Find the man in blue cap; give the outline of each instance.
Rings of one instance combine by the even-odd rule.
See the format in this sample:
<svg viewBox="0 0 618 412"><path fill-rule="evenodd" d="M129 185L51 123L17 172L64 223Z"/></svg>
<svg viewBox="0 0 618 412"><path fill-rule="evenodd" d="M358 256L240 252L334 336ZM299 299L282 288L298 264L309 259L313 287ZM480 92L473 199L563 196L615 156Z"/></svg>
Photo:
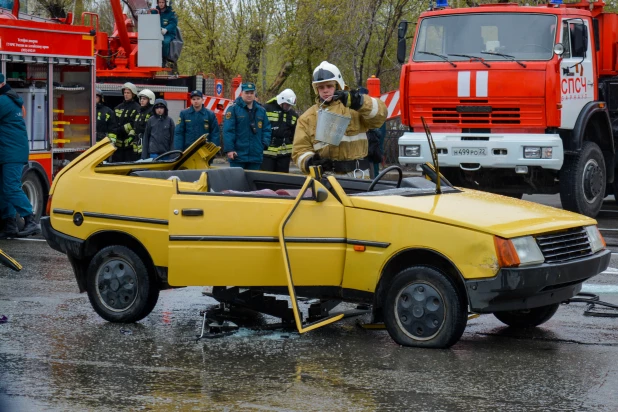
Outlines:
<svg viewBox="0 0 618 412"><path fill-rule="evenodd" d="M216 116L212 111L205 108L203 104L203 92L196 90L190 93L192 106L182 111L181 111L174 134L174 150L185 150L202 135L206 135L207 140L219 146L220 142L220 131Z"/></svg>
<svg viewBox="0 0 618 412"><path fill-rule="evenodd" d="M38 233L41 229L35 221L32 205L22 189L21 177L24 165L28 162L29 152L29 144L24 117L23 100L5 81L5 75L0 72L0 211L2 222L0 229L0 239L11 237L22 237ZM16 217L17 213L24 218L25 225L22 231L18 231Z"/></svg>
<svg viewBox="0 0 618 412"><path fill-rule="evenodd" d="M231 167L239 167L250 170L259 170L263 160L263 152L269 145L271 138L271 126L264 107L255 102L255 83L242 83L241 94L226 111L223 130L224 136L224 150L229 160Z"/></svg>

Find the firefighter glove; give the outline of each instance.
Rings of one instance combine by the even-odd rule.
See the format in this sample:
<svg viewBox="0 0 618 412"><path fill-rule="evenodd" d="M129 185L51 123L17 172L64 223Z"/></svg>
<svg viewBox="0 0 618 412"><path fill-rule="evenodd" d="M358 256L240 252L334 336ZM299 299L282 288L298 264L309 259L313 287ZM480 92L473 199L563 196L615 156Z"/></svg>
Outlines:
<svg viewBox="0 0 618 412"><path fill-rule="evenodd" d="M338 100L342 102L345 106L350 108L353 110L359 110L362 106L364 101L363 96L358 90L348 90L350 91L342 90L338 90L334 92L333 100Z"/></svg>
<svg viewBox="0 0 618 412"><path fill-rule="evenodd" d="M307 163L307 167L312 166L322 166L325 171L329 171L333 169L333 164L331 159L322 159L317 152L315 155L311 157Z"/></svg>
<svg viewBox="0 0 618 412"><path fill-rule="evenodd" d="M161 32L164 36L167 32L167 29L163 28L161 28Z"/></svg>

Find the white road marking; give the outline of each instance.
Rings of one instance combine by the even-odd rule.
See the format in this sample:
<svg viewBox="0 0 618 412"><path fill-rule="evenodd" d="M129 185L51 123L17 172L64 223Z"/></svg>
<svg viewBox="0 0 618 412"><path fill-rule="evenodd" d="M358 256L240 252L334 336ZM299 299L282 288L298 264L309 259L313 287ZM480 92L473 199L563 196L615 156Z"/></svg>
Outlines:
<svg viewBox="0 0 618 412"><path fill-rule="evenodd" d="M597 228L601 231L618 231L618 228Z"/></svg>
<svg viewBox="0 0 618 412"><path fill-rule="evenodd" d="M608 267L607 270L601 273L610 274L618 274L618 269L610 267Z"/></svg>
<svg viewBox="0 0 618 412"><path fill-rule="evenodd" d="M583 292L599 294L603 293L604 294L609 294L618 293L618 285L612 285L592 284L584 284L581 291Z"/></svg>

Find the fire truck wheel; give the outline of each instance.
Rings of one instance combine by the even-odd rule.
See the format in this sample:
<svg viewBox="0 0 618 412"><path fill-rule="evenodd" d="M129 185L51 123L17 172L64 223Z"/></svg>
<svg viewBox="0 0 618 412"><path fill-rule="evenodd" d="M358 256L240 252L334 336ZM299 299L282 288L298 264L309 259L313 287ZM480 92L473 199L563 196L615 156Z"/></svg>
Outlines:
<svg viewBox="0 0 618 412"><path fill-rule="evenodd" d="M32 205L33 209L33 213L37 222L38 222L44 210L44 199L43 188L40 180L34 172L30 172L25 175L22 184L22 188L24 192L30 201Z"/></svg>
<svg viewBox="0 0 618 412"><path fill-rule="evenodd" d="M559 303L531 309L512 311L497 312L493 313L495 317L506 325L516 328L528 328L540 325L548 321L556 312L561 303Z"/></svg>
<svg viewBox="0 0 618 412"><path fill-rule="evenodd" d="M596 143L589 141L584 141L581 150L575 155L566 155L564 163L560 172L560 196L563 208L567 210L582 214L591 217L595 217L600 210L605 192L605 164L603 155L599 147Z"/></svg>
<svg viewBox="0 0 618 412"><path fill-rule="evenodd" d="M95 255L88 267L86 287L91 304L96 312L105 320L116 323L130 323L139 321L148 315L153 309L158 299L159 289L149 274L146 265L138 255L127 247L119 245L114 245L103 248Z"/></svg>
<svg viewBox="0 0 618 412"><path fill-rule="evenodd" d="M430 348L448 348L459 340L466 326L467 320L467 310L465 297L461 296L456 287L450 279L440 271L431 267L418 265L409 267L395 276L388 290L383 308L385 325L392 339L400 345Z"/></svg>

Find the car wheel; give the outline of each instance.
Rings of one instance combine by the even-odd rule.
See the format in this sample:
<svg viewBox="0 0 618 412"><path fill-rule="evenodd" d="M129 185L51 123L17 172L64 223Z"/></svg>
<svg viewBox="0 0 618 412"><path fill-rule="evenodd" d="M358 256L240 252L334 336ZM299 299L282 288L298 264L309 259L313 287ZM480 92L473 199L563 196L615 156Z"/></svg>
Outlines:
<svg viewBox="0 0 618 412"><path fill-rule="evenodd" d="M145 264L139 256L127 247L118 245L114 245L103 248L93 258L88 267L86 287L91 304L97 313L105 320L117 323L130 323L138 321L147 316L154 308L158 299L159 289L150 277Z"/></svg>
<svg viewBox="0 0 618 412"><path fill-rule="evenodd" d="M548 321L556 312L560 304L555 304L524 310L511 311L495 312L494 315L497 319L509 326L517 328L526 328L538 326Z"/></svg>
<svg viewBox="0 0 618 412"><path fill-rule="evenodd" d="M591 217L595 217L598 213L602 205L603 198L605 194L605 164L603 155L599 147L596 143L589 141L584 141L581 149L577 154L565 156L565 160L560 173L560 198L564 209Z"/></svg>
<svg viewBox="0 0 618 412"><path fill-rule="evenodd" d="M385 325L392 339L400 345L431 348L448 348L459 340L466 326L467 320L467 309L465 305L465 301L449 278L437 269L425 266L412 266L402 271L396 275L388 289L383 310Z"/></svg>

